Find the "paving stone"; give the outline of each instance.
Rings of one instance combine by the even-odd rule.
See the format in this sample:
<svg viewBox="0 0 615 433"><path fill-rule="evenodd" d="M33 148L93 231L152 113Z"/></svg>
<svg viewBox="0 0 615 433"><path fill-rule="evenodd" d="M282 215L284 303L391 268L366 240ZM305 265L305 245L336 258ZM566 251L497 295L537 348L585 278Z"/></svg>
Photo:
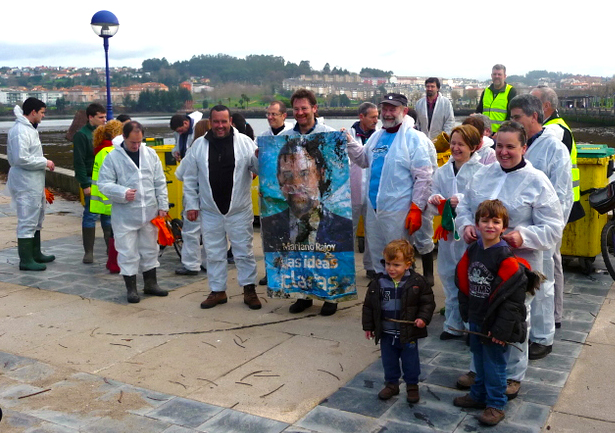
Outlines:
<svg viewBox="0 0 615 433"><path fill-rule="evenodd" d="M242 431L253 433L277 433L281 432L288 427L287 423L277 421L253 415L226 409L209 420L197 428L198 431L214 432L219 433L232 433Z"/></svg>
<svg viewBox="0 0 615 433"><path fill-rule="evenodd" d="M569 356L563 356L552 353L545 358L538 360L529 360L529 366L532 367L550 369L569 372L572 368L575 362L576 362L576 358Z"/></svg>
<svg viewBox="0 0 615 433"><path fill-rule="evenodd" d="M352 433L368 431L373 431L377 424L374 418L367 417L321 406L318 406L296 423L295 426L301 427L321 433Z"/></svg>
<svg viewBox="0 0 615 433"><path fill-rule="evenodd" d="M446 401L439 401L435 403L432 401L422 401L416 404L409 404L404 400L400 400L384 415L384 419L397 421L445 431L453 431L458 424L464 419L466 413L452 406L452 402Z"/></svg>
<svg viewBox="0 0 615 433"><path fill-rule="evenodd" d="M558 371L550 369L544 368L538 368L534 366L529 366L526 372L525 381L530 381L538 383L542 383L550 385L559 387L563 387L568 377L569 372L565 371Z"/></svg>
<svg viewBox="0 0 615 433"><path fill-rule="evenodd" d="M3 352L0 352L0 372L4 373L18 369L24 366L30 365L36 363L36 361L32 359L11 354Z"/></svg>
<svg viewBox="0 0 615 433"><path fill-rule="evenodd" d="M174 425L164 430L162 433L197 433L197 430L192 429L180 426Z"/></svg>
<svg viewBox="0 0 615 433"><path fill-rule="evenodd" d="M551 412L551 407L544 405L526 402L518 398L509 402L506 407L506 418L511 423L524 425L540 429L546 422Z"/></svg>
<svg viewBox="0 0 615 433"><path fill-rule="evenodd" d="M6 386L0 389L0 407L13 407L18 406L20 402L19 397L43 391L43 388L33 386L26 384L15 384L15 385L6 387Z"/></svg>
<svg viewBox="0 0 615 433"><path fill-rule="evenodd" d="M56 370L52 366L42 363L37 362L3 373L8 377L23 382L29 382L40 381L45 379L53 375Z"/></svg>
<svg viewBox="0 0 615 433"><path fill-rule="evenodd" d="M426 427L415 424L405 423L388 420L386 420L381 426L380 430L377 430L378 433L406 433L410 432L415 433L432 433L437 430L430 427Z"/></svg>
<svg viewBox="0 0 615 433"><path fill-rule="evenodd" d="M593 303L587 302L580 298L579 299L571 300L567 302L564 308L564 311L569 310L590 312L594 314L598 313L601 307L602 303Z"/></svg>
<svg viewBox="0 0 615 433"><path fill-rule="evenodd" d="M517 398L521 397L523 401L552 406L556 403L562 388L528 381L523 381Z"/></svg>
<svg viewBox="0 0 615 433"><path fill-rule="evenodd" d="M569 330L588 333L592 330L593 322L589 322L585 321L582 322L570 320L567 320L564 318L561 329Z"/></svg>
<svg viewBox="0 0 615 433"><path fill-rule="evenodd" d="M392 407L395 402L399 399L405 399L405 387L401 384L399 396L396 396L387 401L380 400L377 395L382 386L375 387L369 390L364 390L353 388L342 388L323 401L321 405L327 407L377 418Z"/></svg>
<svg viewBox="0 0 615 433"><path fill-rule="evenodd" d="M63 427L79 430L84 426L99 420L101 417L96 415L80 413L68 413L42 409L38 409L34 410L28 410L27 413L32 416L45 420Z"/></svg>
<svg viewBox="0 0 615 433"><path fill-rule="evenodd" d="M127 414L120 419L116 419L105 417L99 419L85 426L82 430L91 433L115 433L119 432L142 433L160 433L164 431L169 427L169 423L153 419L131 414Z"/></svg>
<svg viewBox="0 0 615 433"><path fill-rule="evenodd" d="M202 424L207 420L224 409L219 407L182 398L176 397L146 414L149 417L170 423L188 427L196 427Z"/></svg>
<svg viewBox="0 0 615 433"><path fill-rule="evenodd" d="M564 294L564 310L566 310L568 302L571 301L577 302L579 301L596 304L602 305L604 301L604 296L599 296L583 293L572 293L572 285L570 294Z"/></svg>
<svg viewBox="0 0 615 433"><path fill-rule="evenodd" d="M497 433L538 433L541 431L541 427L534 427L513 423L506 419L506 418L494 427L481 425L478 421L475 416L467 416L454 431L454 433L479 432L493 432L497 431Z"/></svg>
<svg viewBox="0 0 615 433"><path fill-rule="evenodd" d="M456 354L465 352L469 353L469 347L465 344L465 340L461 340L457 339L453 340L440 340L436 335L435 337L431 337L425 340L425 343L421 346L419 350L425 349L439 351L437 352L454 353Z"/></svg>
<svg viewBox="0 0 615 433"><path fill-rule="evenodd" d="M471 352L457 353L448 353L444 352L439 354L436 358L432 360L430 364L437 366L448 367L458 369L465 369L469 368L472 356Z"/></svg>
<svg viewBox="0 0 615 433"><path fill-rule="evenodd" d="M555 336L555 343L556 345L558 340L571 340L567 342L575 342L584 343L587 338L588 334L584 332L580 332L562 328L556 329Z"/></svg>
<svg viewBox="0 0 615 433"><path fill-rule="evenodd" d="M557 342L559 343L553 345L552 353L554 354L573 357L577 358L581 352L583 345L576 343L561 341Z"/></svg>
<svg viewBox="0 0 615 433"><path fill-rule="evenodd" d="M445 387L454 388L456 383L459 376L468 372L469 366L469 362L465 369L456 369L445 367L436 367L432 373L426 378L424 382Z"/></svg>

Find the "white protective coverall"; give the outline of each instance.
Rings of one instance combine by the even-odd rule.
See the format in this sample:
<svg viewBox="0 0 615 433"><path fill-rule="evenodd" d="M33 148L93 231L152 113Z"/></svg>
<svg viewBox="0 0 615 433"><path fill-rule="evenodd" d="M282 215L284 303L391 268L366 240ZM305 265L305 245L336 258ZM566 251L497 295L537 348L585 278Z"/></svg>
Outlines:
<svg viewBox="0 0 615 433"><path fill-rule="evenodd" d="M203 115L200 111L196 111L188 115L192 120L192 130L188 136L186 144L186 151L190 147L194 140L194 128L197 122L202 119ZM179 150L180 136L181 134L174 132L175 145L172 150L172 154L179 153L180 149Z"/></svg>
<svg viewBox="0 0 615 433"><path fill-rule="evenodd" d="M534 168L530 162L526 160L526 166L508 173L504 172L498 162L479 169L469 183L464 198L457 207L456 227L461 236L466 226L475 225L475 213L479 204L486 200L495 199L502 201L509 214L509 227L506 232L518 230L523 240L522 247L514 249L515 255L527 260L533 270L543 272L543 251L549 251L561 239L564 226L562 210L558 197L550 181L543 172ZM521 344L522 352L515 349L508 348L507 379L522 381L525 376L528 362L528 338ZM527 309L528 336L531 329L530 321L532 296L527 295L525 302ZM475 371L472 363L471 370Z"/></svg>
<svg viewBox="0 0 615 433"><path fill-rule="evenodd" d="M496 161L496 155L495 151L492 146L493 146L494 142L490 137L482 136L483 143L480 149L475 152L480 156L480 163L484 165L489 165Z"/></svg>
<svg viewBox="0 0 615 433"><path fill-rule="evenodd" d="M461 335L461 333L449 330L449 328L464 329L464 324L460 315L458 299L458 289L455 284L455 272L457 264L461 259L467 247L463 239L455 240L453 233L448 233L448 240L440 239L438 245L437 267L445 296L445 321L443 325L443 331L455 335ZM472 179L477 171L483 166L480 162L480 158L475 152L468 161L462 165L456 176L453 169L454 159L450 158L434 175L430 199L436 195L445 200L455 197L461 202ZM438 214L437 207L430 204L427 213L433 216Z"/></svg>
<svg viewBox="0 0 615 433"><path fill-rule="evenodd" d="M159 248L158 243L158 229L151 222L158 214L158 210L169 211L166 181L161 163L156 151L142 144L139 149L139 167L136 166L123 147L116 148L107 155L99 172L98 185L100 192L114 203L111 218L121 275L129 276L148 271L159 266L158 258ZM128 189L137 189L134 201L127 201L125 196Z"/></svg>
<svg viewBox="0 0 615 433"><path fill-rule="evenodd" d="M420 228L412 235L414 245L415 245L419 254L424 255L433 251L435 247L433 240L434 233L433 220L434 215L425 209L422 214L422 223ZM422 131L416 131L423 140L428 150L433 172L432 173L432 179L439 168L438 163L437 151L432 141Z"/></svg>
<svg viewBox="0 0 615 433"><path fill-rule="evenodd" d="M367 204L366 229L373 264L376 272L383 272L384 268L381 262L383 250L390 241L401 238L408 239L409 235L405 227L405 220L413 202L424 214L431 188L433 169L429 148L425 140L413 128L414 120L406 115L387 152L381 174L376 201L377 210L374 209L369 200L369 187L365 187ZM358 165L367 169L365 178L369 181L371 177L371 167L374 150L385 130L381 129L372 135L364 147L353 141L348 143L348 153L351 160ZM417 244L413 235L411 239L421 254L425 254Z"/></svg>
<svg viewBox="0 0 615 433"><path fill-rule="evenodd" d="M353 234L356 236L361 215L364 219L364 229L365 227L366 212L365 187L365 170L361 167L351 161L350 164L350 176L351 196L352 210ZM367 237L365 237L365 247L363 257L364 270L375 270L373 265ZM364 146L364 143L357 136L355 128L351 127L349 131L351 136L359 145Z"/></svg>
<svg viewBox="0 0 615 433"><path fill-rule="evenodd" d="M44 219L45 207L45 173L47 160L43 155L42 146L38 132L24 115L21 107L15 105L14 112L16 119L15 125L9 130L7 138L7 154L9 163L11 167L8 176L7 187L17 211L17 239L33 238L36 230L41 230Z"/></svg>
<svg viewBox="0 0 615 433"><path fill-rule="evenodd" d="M418 129L427 135L430 140L434 139L443 131L450 134L455 125L454 111L450 100L438 92L436 102L432 116L431 125L429 123L427 107L427 101L426 97L421 98L416 104L415 109L417 113L417 120L416 124Z"/></svg>
<svg viewBox="0 0 615 433"><path fill-rule="evenodd" d="M530 161L535 168L545 173L554 187L562 207L564 226L567 221L572 208L573 200L570 153L566 147L550 129L544 129L542 134L528 147L525 156L526 160ZM528 337L533 342L548 346L553 344L555 329L555 286L554 263L553 257L557 249L561 248L561 241L551 248L550 252L543 255L543 272L547 278L532 301L531 332Z"/></svg>
<svg viewBox="0 0 615 433"><path fill-rule="evenodd" d="M256 283L257 270L253 249L253 224L254 216L252 208L251 193L252 173L258 174L258 160L255 155L256 145L251 139L233 128L233 140L235 163L231 201L228 211L224 216L219 210L214 200L209 179L209 142L203 136L195 140L181 165L185 166L183 174L184 184L185 210L199 210L202 224L201 230L207 255L207 265L210 290L216 292L227 290L227 235L232 247L238 274L238 282L241 287Z"/></svg>
<svg viewBox="0 0 615 433"><path fill-rule="evenodd" d="M183 266L189 270L199 272L201 265L206 268L207 258L204 242L201 244L201 217L200 212L197 219L193 221L188 220L186 213L187 209L185 206L186 201L185 196L183 198L184 208L182 212L183 221L182 230L182 238L181 261ZM185 165L180 164L175 171L175 175L178 180L182 182L185 169ZM190 152L191 146L186 150L186 155Z"/></svg>

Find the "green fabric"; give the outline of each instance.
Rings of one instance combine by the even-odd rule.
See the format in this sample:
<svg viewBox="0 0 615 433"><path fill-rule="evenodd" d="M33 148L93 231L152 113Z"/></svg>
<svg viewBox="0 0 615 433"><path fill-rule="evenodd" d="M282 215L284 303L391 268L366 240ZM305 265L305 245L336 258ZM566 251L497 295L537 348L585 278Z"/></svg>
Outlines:
<svg viewBox="0 0 615 433"><path fill-rule="evenodd" d="M451 205L449 198L445 203L442 213L441 226L446 230L453 233L455 240L459 240L460 238L455 228L455 224L456 212Z"/></svg>

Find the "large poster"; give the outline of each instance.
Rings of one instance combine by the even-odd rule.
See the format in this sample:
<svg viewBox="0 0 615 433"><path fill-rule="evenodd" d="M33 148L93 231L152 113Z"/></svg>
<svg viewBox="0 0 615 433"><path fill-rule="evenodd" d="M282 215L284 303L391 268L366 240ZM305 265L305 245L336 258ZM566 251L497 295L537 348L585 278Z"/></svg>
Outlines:
<svg viewBox="0 0 615 433"><path fill-rule="evenodd" d="M259 170L261 201L261 228L268 281L268 296L292 298L300 294L308 298L337 302L357 299L355 280L354 255L348 159L346 151L346 132L328 132L305 135L259 137Z"/></svg>

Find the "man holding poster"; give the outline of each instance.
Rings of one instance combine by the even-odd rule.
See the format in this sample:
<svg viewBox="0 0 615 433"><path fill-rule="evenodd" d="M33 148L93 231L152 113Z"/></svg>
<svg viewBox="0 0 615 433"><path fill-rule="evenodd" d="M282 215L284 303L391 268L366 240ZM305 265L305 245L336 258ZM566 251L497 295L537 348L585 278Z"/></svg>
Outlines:
<svg viewBox="0 0 615 433"><path fill-rule="evenodd" d="M316 99L313 93L301 88L292 95L291 101L297 122L293 130L284 131L279 136L259 138L260 176L262 199L261 224L270 296L299 298L288 310L292 313L299 313L312 306L313 298L325 301L320 315L330 316L336 312L338 302L357 298L354 276L354 260L348 163L345 151L346 133L336 132L331 128L317 122L315 115L317 110Z"/></svg>

